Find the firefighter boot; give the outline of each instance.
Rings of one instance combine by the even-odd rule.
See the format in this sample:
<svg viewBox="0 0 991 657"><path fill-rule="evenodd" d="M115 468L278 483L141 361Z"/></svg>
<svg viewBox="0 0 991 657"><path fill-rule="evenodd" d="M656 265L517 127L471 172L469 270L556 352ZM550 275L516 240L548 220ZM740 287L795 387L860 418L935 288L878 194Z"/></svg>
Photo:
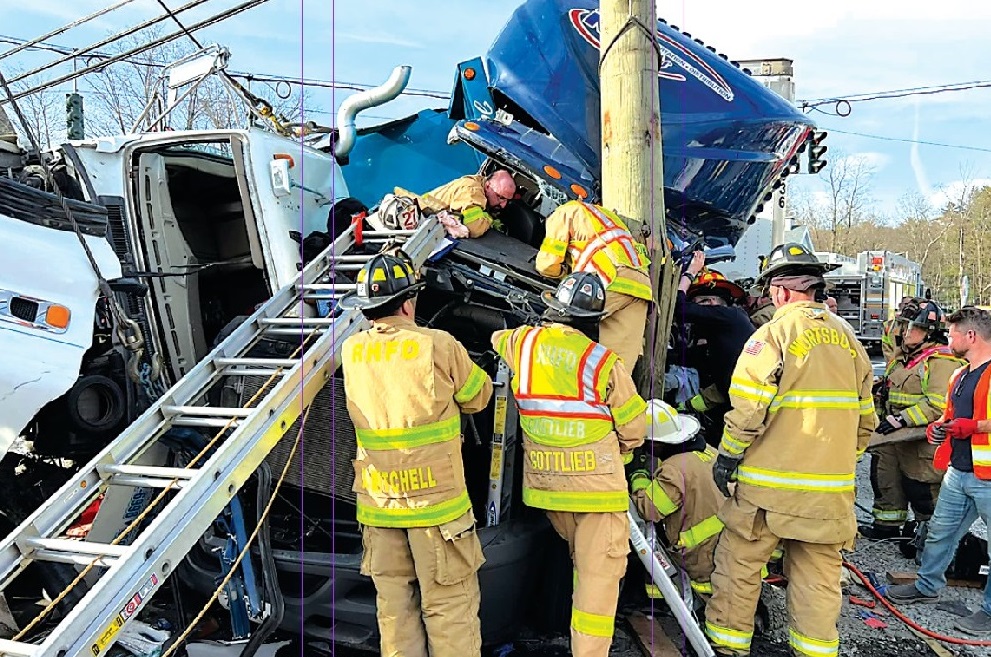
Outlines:
<svg viewBox="0 0 991 657"><path fill-rule="evenodd" d="M902 529L898 526L872 524L870 525L862 525L858 526L858 531L861 536L870 540L882 540L900 537Z"/></svg>

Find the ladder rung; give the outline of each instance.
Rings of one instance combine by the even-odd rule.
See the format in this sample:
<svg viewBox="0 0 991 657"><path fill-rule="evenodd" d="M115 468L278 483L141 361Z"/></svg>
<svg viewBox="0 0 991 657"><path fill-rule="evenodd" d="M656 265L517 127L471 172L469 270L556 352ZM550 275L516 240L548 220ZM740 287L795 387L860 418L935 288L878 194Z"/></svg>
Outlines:
<svg viewBox="0 0 991 657"><path fill-rule="evenodd" d="M180 416L177 416L170 419L173 426L197 427L214 428L236 428L241 420L234 419Z"/></svg>
<svg viewBox="0 0 991 657"><path fill-rule="evenodd" d="M270 369L262 368L252 369L244 368L240 369L236 368L229 368L220 373L224 376L256 376L260 377L283 376L288 374L291 370L281 369Z"/></svg>
<svg viewBox="0 0 991 657"><path fill-rule="evenodd" d="M61 563L84 566L88 566L92 563L99 567L109 568L115 564L119 559L119 557L113 556L99 556L75 554L44 549L40 549L32 552L32 558L36 561L41 561ZM0 651L0 655L6 654Z"/></svg>
<svg viewBox="0 0 991 657"><path fill-rule="evenodd" d="M272 327L264 330L266 335L277 335L300 336L308 336L317 333L322 333L327 329L303 328L280 328Z"/></svg>
<svg viewBox="0 0 991 657"><path fill-rule="evenodd" d="M113 476L108 483L112 485L135 487L136 488L169 488L177 490L183 488L186 484L188 480L176 479L169 479L136 475L128 475L122 474Z"/></svg>
<svg viewBox="0 0 991 657"><path fill-rule="evenodd" d="M182 480L189 480L200 471L194 468L170 467L135 465L102 464L97 466L97 471L102 475L130 475L167 480L177 479Z"/></svg>
<svg viewBox="0 0 991 657"><path fill-rule="evenodd" d="M339 291L346 292L354 290L357 288L356 284L323 283L322 283L315 283L311 284L306 284L302 286L303 290L308 292L315 291Z"/></svg>
<svg viewBox="0 0 991 657"><path fill-rule="evenodd" d="M337 321L333 318L315 317L313 318L264 318L259 321L264 326L295 326L299 327L306 326L317 326L330 325Z"/></svg>
<svg viewBox="0 0 991 657"><path fill-rule="evenodd" d="M45 550L64 553L97 556L106 556L118 558L126 555L132 550L129 546L90 542L67 539L49 538L35 538L24 539L23 543L25 547L37 550Z"/></svg>
<svg viewBox="0 0 991 657"><path fill-rule="evenodd" d="M162 407L162 411L169 416L218 417L230 418L239 417L248 417L254 410L249 408L184 406L176 406L168 405Z"/></svg>
<svg viewBox="0 0 991 657"><path fill-rule="evenodd" d="M364 265L360 263L341 263L339 264L335 263L328 268L328 271L357 271L361 270Z"/></svg>
<svg viewBox="0 0 991 657"><path fill-rule="evenodd" d="M217 358L214 362L218 368L233 366L256 366L277 368L278 367L291 368L296 366L300 361L296 359L281 359L259 358Z"/></svg>
<svg viewBox="0 0 991 657"><path fill-rule="evenodd" d="M5 639L0 639L0 654L10 657L35 657L41 654L41 648L37 645L13 641Z"/></svg>
<svg viewBox="0 0 991 657"><path fill-rule="evenodd" d="M332 262L359 262L363 263L369 261L374 255L341 255L335 257Z"/></svg>

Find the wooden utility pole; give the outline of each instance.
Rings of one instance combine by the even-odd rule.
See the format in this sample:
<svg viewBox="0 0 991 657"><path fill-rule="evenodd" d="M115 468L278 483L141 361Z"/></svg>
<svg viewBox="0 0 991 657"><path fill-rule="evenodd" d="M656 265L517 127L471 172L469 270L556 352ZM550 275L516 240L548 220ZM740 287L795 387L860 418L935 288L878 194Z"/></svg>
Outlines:
<svg viewBox="0 0 991 657"><path fill-rule="evenodd" d="M628 219L631 232L645 241L652 261L650 272L657 305L650 315L646 332L646 348L638 381L641 393L659 398L663 395L663 376L678 275L673 266L667 245L663 191L664 183L658 79L659 52L656 39L656 12L654 0L602 0L600 4L600 74L602 190L602 205Z"/></svg>

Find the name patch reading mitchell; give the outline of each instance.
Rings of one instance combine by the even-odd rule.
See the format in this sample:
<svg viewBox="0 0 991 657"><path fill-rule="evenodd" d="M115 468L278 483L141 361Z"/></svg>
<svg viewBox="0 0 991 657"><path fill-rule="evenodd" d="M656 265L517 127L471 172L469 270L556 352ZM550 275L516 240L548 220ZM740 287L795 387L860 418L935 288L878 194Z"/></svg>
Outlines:
<svg viewBox="0 0 991 657"><path fill-rule="evenodd" d="M418 491L438 487L431 466L414 468L389 471L381 471L368 469L362 470L362 477L365 488L370 494L379 493L394 496L413 491Z"/></svg>
<svg viewBox="0 0 991 657"><path fill-rule="evenodd" d="M816 329L807 329L792 341L788 348L788 352L800 358L807 356L813 348L822 345L836 345L848 351L853 359L857 357L857 352L851 345L849 338L846 333L830 328L820 328Z"/></svg>
<svg viewBox="0 0 991 657"><path fill-rule="evenodd" d="M588 472L596 469L596 461L594 452L590 450L569 452L530 450L529 455L530 465L535 471L574 472Z"/></svg>
<svg viewBox="0 0 991 657"><path fill-rule="evenodd" d="M395 341L385 342L372 342L365 344L359 343L354 345L350 354L352 362L375 362L390 361L398 359L409 360L415 359L420 353L420 344L413 340L403 340L399 342Z"/></svg>

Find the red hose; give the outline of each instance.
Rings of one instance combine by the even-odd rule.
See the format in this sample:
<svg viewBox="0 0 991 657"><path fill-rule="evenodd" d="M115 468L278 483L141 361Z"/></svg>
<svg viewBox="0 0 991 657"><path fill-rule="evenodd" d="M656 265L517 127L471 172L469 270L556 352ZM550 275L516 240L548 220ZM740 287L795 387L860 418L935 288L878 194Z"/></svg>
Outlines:
<svg viewBox="0 0 991 657"><path fill-rule="evenodd" d="M884 596L880 594L861 571L851 563L844 561L843 565L857 576L874 597L879 601L894 615L905 624L928 637L947 643L972 646L991 646L991 641L972 640L942 635L925 628L903 614Z"/></svg>

